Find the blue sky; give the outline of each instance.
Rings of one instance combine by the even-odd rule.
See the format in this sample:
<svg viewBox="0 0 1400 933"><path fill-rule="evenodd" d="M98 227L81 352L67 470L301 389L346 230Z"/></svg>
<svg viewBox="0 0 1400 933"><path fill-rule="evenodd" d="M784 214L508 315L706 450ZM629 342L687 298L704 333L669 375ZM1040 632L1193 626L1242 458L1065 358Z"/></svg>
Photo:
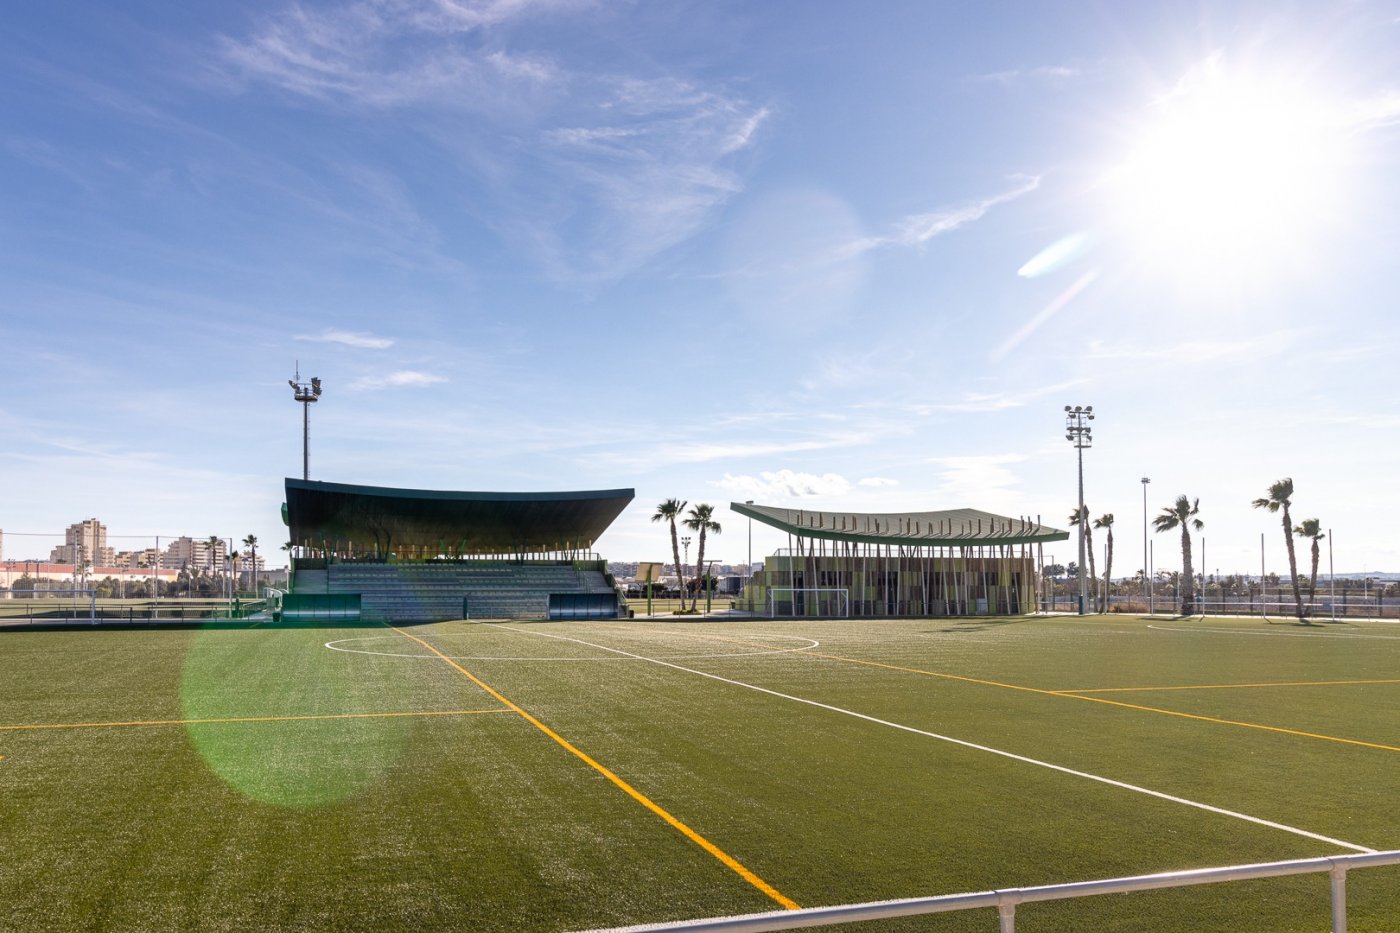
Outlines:
<svg viewBox="0 0 1400 933"><path fill-rule="evenodd" d="M0 528L43 533L98 515L114 534L218 534L281 543L281 477L300 474L300 413L286 384L296 363L327 386L312 420L312 478L422 488L541 490L635 486L638 498L597 547L612 559L664 559L669 546L648 515L667 496L718 504L725 530L709 553L737 563L746 556L745 522L726 509L731 500L866 512L973 507L1062 525L1075 500L1075 453L1062 434L1064 404L1093 404L1099 415L1085 468L1089 509L1118 515L1115 576L1140 567L1143 475L1152 513L1181 493L1200 497L1209 569L1257 571L1259 533L1266 532L1270 570L1283 569L1277 519L1248 505L1281 475L1295 478L1295 518L1315 516L1333 530L1339 571L1400 570L1396 365L1400 207L1400 8L1393 3L636 3L559 0L363 0L349 3L29 4L10 11L0 42L0 335L7 349L0 406ZM1157 566L1177 566L1177 540L1161 539ZM6 558L38 550L9 535ZM780 543L755 527L755 555Z"/></svg>

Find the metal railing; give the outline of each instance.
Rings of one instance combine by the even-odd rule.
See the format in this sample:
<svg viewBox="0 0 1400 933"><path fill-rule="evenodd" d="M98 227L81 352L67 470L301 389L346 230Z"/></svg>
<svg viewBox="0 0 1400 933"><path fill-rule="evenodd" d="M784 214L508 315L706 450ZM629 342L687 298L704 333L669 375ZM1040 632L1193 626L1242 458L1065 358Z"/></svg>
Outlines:
<svg viewBox="0 0 1400 933"><path fill-rule="evenodd" d="M686 921L672 924L646 924L612 929L610 933L664 933L669 930L697 933L755 933L976 909L997 909L1000 933L1014 933L1016 909L1019 904L1302 874L1328 872L1331 877L1331 933L1345 933L1347 924L1345 873L1350 870L1400 864L1400 850L1200 869L1118 878L920 898L905 899Z"/></svg>

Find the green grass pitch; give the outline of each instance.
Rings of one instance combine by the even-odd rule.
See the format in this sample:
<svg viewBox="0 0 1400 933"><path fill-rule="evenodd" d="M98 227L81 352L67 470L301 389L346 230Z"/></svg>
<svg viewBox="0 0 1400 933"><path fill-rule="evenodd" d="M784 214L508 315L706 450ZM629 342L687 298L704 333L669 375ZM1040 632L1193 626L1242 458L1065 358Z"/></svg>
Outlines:
<svg viewBox="0 0 1400 933"><path fill-rule="evenodd" d="M772 910L784 899L804 907L1051 883L1400 847L1400 626L1371 623L1301 626L1248 620L1172 621L1097 617L955 620L439 624L408 627L0 631L0 927L7 929L362 929L565 930ZM1328 928L1327 875L1319 875L1021 906L1017 931L1314 931ZM1400 869L1376 867L1349 875L1350 931L1400 931ZM996 913L986 910L861 926L873 930L993 930Z"/></svg>

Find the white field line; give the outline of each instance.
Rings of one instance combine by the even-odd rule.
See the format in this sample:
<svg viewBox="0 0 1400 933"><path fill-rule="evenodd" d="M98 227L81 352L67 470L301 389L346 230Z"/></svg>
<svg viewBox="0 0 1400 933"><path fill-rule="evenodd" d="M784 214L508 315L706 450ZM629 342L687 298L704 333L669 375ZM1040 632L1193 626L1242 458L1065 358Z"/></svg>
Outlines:
<svg viewBox="0 0 1400 933"><path fill-rule="evenodd" d="M511 632L553 638L619 654L761 693L859 719L879 725L930 738L1118 788L1138 793L1212 813L1237 819L1359 852L1372 853L1377 850L1280 823L1101 776L964 740L924 730L813 700L796 696L657 659L638 655L618 649L565 636L492 624Z"/></svg>
<svg viewBox="0 0 1400 933"><path fill-rule="evenodd" d="M635 660L652 660L633 656L621 657L535 657L438 655L380 651L375 651L364 648L340 647L348 643L390 639L402 641L399 635L372 636L342 639L324 643L324 647L338 652L391 657L438 660L443 657L453 660L535 662L615 662ZM672 660L691 660L759 656L809 650L820 646L820 642L810 638L782 635L751 636L751 637L778 638L800 641L806 643L790 648L765 648L761 650L727 653L694 654L673 656ZM495 623L479 623L489 625Z"/></svg>
<svg viewBox="0 0 1400 933"><path fill-rule="evenodd" d="M1400 644L1400 637L1359 633L1291 632L1280 632L1245 630L1178 628L1151 624L1146 627L1153 630L1196 634L1239 635L1250 635L1272 637L1368 639L1387 640Z"/></svg>

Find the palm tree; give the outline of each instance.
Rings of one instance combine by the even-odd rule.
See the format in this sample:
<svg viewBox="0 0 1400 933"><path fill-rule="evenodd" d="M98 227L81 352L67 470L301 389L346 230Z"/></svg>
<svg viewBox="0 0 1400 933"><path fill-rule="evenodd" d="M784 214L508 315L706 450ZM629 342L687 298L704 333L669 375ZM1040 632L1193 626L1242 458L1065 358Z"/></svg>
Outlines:
<svg viewBox="0 0 1400 933"><path fill-rule="evenodd" d="M1283 478L1270 485L1268 496L1253 500L1252 505L1256 508L1262 508L1273 513L1282 512L1282 521L1288 557L1297 617L1302 622L1310 624L1305 616L1301 595L1301 588L1297 573L1295 549L1293 539L1293 529L1289 509L1294 488L1292 478Z"/></svg>
<svg viewBox="0 0 1400 933"><path fill-rule="evenodd" d="M229 553L229 563L232 579L232 591L236 595L238 588L241 566L241 560L242 556L241 552L234 550Z"/></svg>
<svg viewBox="0 0 1400 933"><path fill-rule="evenodd" d="M252 584L253 595L256 596L258 591L257 562L257 549L258 540L255 535L249 534L242 540L242 544L251 550Z"/></svg>
<svg viewBox="0 0 1400 933"><path fill-rule="evenodd" d="M217 552L221 544L221 540L218 536L212 535L206 541L208 551L207 562L211 579L217 580L217 571L216 562Z"/></svg>
<svg viewBox="0 0 1400 933"><path fill-rule="evenodd" d="M692 597L691 609L696 612L699 593L705 582L704 569L704 558L706 535L708 531L717 534L721 533L721 525L713 520L713 506L701 503L691 508L689 515L683 522L684 526L699 533L696 570L701 586L697 587Z"/></svg>
<svg viewBox="0 0 1400 933"><path fill-rule="evenodd" d="M1094 581L1094 585L1097 589L1097 580L1091 526L1089 519L1089 510L1087 505L1074 509L1068 517L1069 524L1075 528L1082 526L1084 535L1089 565L1089 578Z"/></svg>
<svg viewBox="0 0 1400 933"><path fill-rule="evenodd" d="M1181 527L1183 560L1182 581L1182 597L1181 612L1183 616L1190 615L1194 606L1194 578L1192 570L1190 530L1201 531L1205 525L1197 516L1199 509L1199 499L1191 500L1185 495L1179 495L1172 506L1163 508L1162 513L1153 519L1153 524L1158 533Z"/></svg>
<svg viewBox="0 0 1400 933"><path fill-rule="evenodd" d="M682 597L682 607L684 599L684 569L681 562L676 523L678 518L682 515L687 503L684 501L672 498L666 500L659 504L651 518L652 522L668 521L669 525L674 564Z"/></svg>
<svg viewBox="0 0 1400 933"><path fill-rule="evenodd" d="M1320 528L1320 519L1311 518L1304 521L1293 529L1295 536L1311 539L1310 607L1315 606L1316 598L1316 586L1320 555L1320 541L1325 537Z"/></svg>
<svg viewBox="0 0 1400 933"><path fill-rule="evenodd" d="M1099 609L1100 613L1107 611L1108 596L1111 583L1111 570L1113 559L1113 530L1114 516L1111 512L1093 520L1092 527L1106 529L1106 563L1103 596Z"/></svg>

